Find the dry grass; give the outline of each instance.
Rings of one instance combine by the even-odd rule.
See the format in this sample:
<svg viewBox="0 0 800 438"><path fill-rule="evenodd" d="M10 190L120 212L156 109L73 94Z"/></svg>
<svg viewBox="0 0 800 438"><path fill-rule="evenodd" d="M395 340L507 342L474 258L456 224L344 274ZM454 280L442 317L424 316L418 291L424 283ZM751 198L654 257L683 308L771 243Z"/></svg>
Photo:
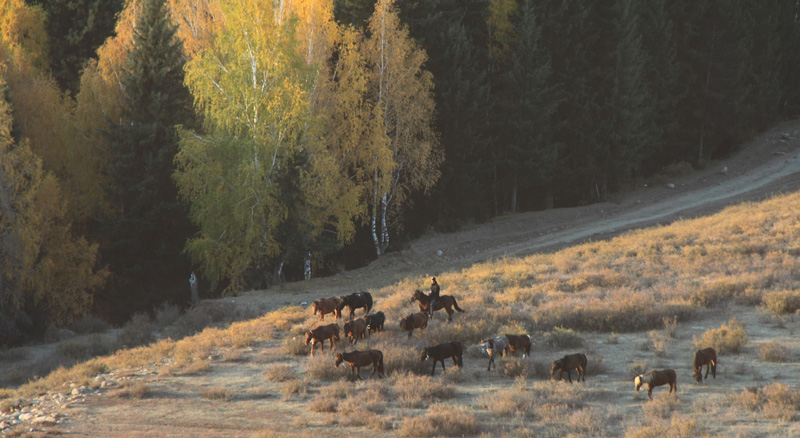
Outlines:
<svg viewBox="0 0 800 438"><path fill-rule="evenodd" d="M220 387L211 387L203 388L200 392L201 397L207 400L218 401L230 401L232 397L232 393L229 388Z"/></svg>
<svg viewBox="0 0 800 438"><path fill-rule="evenodd" d="M41 394L69 383L88 384L99 372L169 363L170 369L189 375L246 365L254 356L230 353L245 348L261 349L269 367L264 372L262 385L285 396L269 402L298 404L303 412L291 420L301 427L299 434L315 434L334 424L355 428L346 432L367 435L372 429L416 436L495 434L495 426L502 425L499 436L627 436L632 437L735 436L743 416L755 426L752 436L780 435L776 425L796 421L800 397L796 388L776 384L750 390L742 386L797 373L789 353L797 347L790 337L798 330L796 279L800 273L800 193L759 203L737 206L714 216L622 235L609 241L576 246L555 253L495 261L436 276L468 313L454 315L454 323L444 323L441 313L428 329L408 340L396 327L398 319L413 310L408 303L410 291L424 283L420 278L408 278L374 293L387 317L387 331L363 342L364 347L383 350L387 379L350 383L348 366L333 366L333 353L327 349L311 359L299 335L319 322L305 308L291 306L227 328L209 328L179 341L165 340L66 368L26 384L7 399L20 394ZM482 338L501 333L531 333L537 340L532 359L501 358L497 372L485 373L486 357L477 357L475 343ZM579 348L587 350L590 374L608 374L580 385L549 382L549 362L557 356L552 350ZM633 391L633 376L650 368L676 367L683 396L677 399L660 386L652 403ZM418 360L422 346L459 339L465 346L465 367L462 371L448 364L448 371L429 378L431 363ZM723 357L718 378L708 385L689 385L691 346L716 348ZM752 331L754 326L734 319L708 331L730 317L730 308L743 305L783 317L780 328L770 316L770 330ZM201 316L210 320L231 317L229 309L216 315L205 309ZM709 430L703 425L710 413L717 414ZM783 344L768 338L779 329ZM317 413L346 413L350 415L317 415ZM641 353L641 344L654 354ZM76 356L84 346L74 345ZM758 348L749 348L749 337Z"/></svg>
<svg viewBox="0 0 800 438"><path fill-rule="evenodd" d="M116 396L121 397L139 399L147 397L150 393L150 389L146 382L140 381L134 381L130 382L126 382L119 391L115 393Z"/></svg>

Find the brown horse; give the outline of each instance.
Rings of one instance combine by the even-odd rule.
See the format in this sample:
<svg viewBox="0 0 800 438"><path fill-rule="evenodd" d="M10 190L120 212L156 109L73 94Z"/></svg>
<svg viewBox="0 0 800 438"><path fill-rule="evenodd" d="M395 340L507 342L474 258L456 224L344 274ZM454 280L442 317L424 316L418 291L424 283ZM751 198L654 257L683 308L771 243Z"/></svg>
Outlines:
<svg viewBox="0 0 800 438"><path fill-rule="evenodd" d="M710 370L714 379L715 379L717 362L717 355L715 349L709 347L695 352L693 359L693 376L698 383L701 383L703 379L702 372L702 368L705 364L706 368L705 378L707 379L709 371Z"/></svg>
<svg viewBox="0 0 800 438"><path fill-rule="evenodd" d="M459 307L454 297L450 295L441 295L434 305L433 312L444 308L448 315L447 320L448 322L452 321L453 308L459 312L466 312ZM411 301L418 301L420 312L430 313L429 309L431 298L418 289L413 292L410 302Z"/></svg>
<svg viewBox="0 0 800 438"><path fill-rule="evenodd" d="M669 385L669 393L671 394L674 390L677 396L677 381L676 372L671 369L666 369L664 370L652 370L644 374L638 375L635 379L635 390L638 392L642 385L647 386L647 392L648 396L652 401L652 391L655 387L667 384Z"/></svg>
<svg viewBox="0 0 800 438"><path fill-rule="evenodd" d="M341 313L338 308L340 303L339 298L335 297L331 297L329 298L321 298L312 302L313 313L315 316L318 312L320 315L320 320L323 320L325 315L329 313L333 313L337 319L341 317Z"/></svg>
<svg viewBox="0 0 800 438"><path fill-rule="evenodd" d="M463 351L461 343L457 341L455 341L436 345L437 346L423 348L420 358L420 361L424 361L430 357L433 361L433 366L431 376L434 375L437 361L441 362L443 371L445 370L444 360L447 358L452 358L454 362L459 368L463 366Z"/></svg>
<svg viewBox="0 0 800 438"><path fill-rule="evenodd" d="M337 353L335 357L335 366L337 367L344 361L348 362L351 368L351 380L355 381L356 376L359 380L363 380L360 375L360 367L372 364L373 368L372 372L370 375L371 378L377 370L379 378L384 377L384 370L383 353L378 350L367 350L365 351L355 351L347 353Z"/></svg>
<svg viewBox="0 0 800 438"><path fill-rule="evenodd" d="M330 325L319 326L312 330L305 332L305 345L309 345L311 341L311 356L314 356L314 346L319 343L323 352L324 352L324 340L330 340L331 349L335 349L334 340L339 343L339 328L337 324L328 324Z"/></svg>
<svg viewBox="0 0 800 438"><path fill-rule="evenodd" d="M360 308L365 308L365 314L369 313L373 304L373 299L370 293L365 291L358 292L345 296L339 297L340 302L338 308L339 313L345 307L349 307L350 311L350 320L354 318L355 309Z"/></svg>
<svg viewBox="0 0 800 438"><path fill-rule="evenodd" d="M400 320L400 326L401 330L408 332L408 338L410 339L412 335L414 329L426 329L428 320L428 314L421 312L417 313L411 314Z"/></svg>
<svg viewBox="0 0 800 438"><path fill-rule="evenodd" d="M558 380L561 380L563 372L567 372L569 381L572 384L571 375L571 370L576 370L578 375L576 379L580 382L581 380L585 382L585 372L588 361L585 354L579 353L566 355L564 357L553 362L551 369L551 379L554 378L556 372L558 371Z"/></svg>
<svg viewBox="0 0 800 438"><path fill-rule="evenodd" d="M506 339L507 338L511 354L515 356L517 350L521 350L524 358L530 356L530 351L532 344L533 344L529 335L525 334L517 335L505 334Z"/></svg>
<svg viewBox="0 0 800 438"><path fill-rule="evenodd" d="M359 338L364 339L367 324L363 318L358 318L358 319L344 323L344 333L350 340L351 344L355 345Z"/></svg>

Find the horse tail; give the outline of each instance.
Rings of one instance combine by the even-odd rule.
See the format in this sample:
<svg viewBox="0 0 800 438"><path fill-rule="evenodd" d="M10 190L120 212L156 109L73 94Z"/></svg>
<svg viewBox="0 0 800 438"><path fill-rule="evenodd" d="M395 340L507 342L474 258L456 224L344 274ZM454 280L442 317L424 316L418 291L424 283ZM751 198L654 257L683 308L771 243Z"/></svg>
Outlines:
<svg viewBox="0 0 800 438"><path fill-rule="evenodd" d="M457 310L459 312L465 312L465 310L461 309L458 305L455 297L453 297L453 305L456 311Z"/></svg>

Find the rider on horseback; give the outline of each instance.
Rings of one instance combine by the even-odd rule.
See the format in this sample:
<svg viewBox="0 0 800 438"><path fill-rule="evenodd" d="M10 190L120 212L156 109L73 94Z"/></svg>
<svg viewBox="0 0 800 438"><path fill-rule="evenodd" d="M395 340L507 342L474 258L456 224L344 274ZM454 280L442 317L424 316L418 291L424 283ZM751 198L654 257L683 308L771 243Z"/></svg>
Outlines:
<svg viewBox="0 0 800 438"><path fill-rule="evenodd" d="M432 318L435 303L439 300L440 294L440 288L437 282L435 277L432 277L431 280L430 293L429 318Z"/></svg>

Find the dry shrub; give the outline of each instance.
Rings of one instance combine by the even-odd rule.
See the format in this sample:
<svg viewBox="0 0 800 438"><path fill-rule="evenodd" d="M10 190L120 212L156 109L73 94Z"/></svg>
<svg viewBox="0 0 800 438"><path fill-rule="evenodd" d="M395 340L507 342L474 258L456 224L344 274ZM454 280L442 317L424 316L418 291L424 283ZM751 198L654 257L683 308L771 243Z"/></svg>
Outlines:
<svg viewBox="0 0 800 438"><path fill-rule="evenodd" d="M150 394L150 390L146 382L140 381L130 381L125 383L122 387L116 394L119 397L131 398L140 399L145 397Z"/></svg>
<svg viewBox="0 0 800 438"><path fill-rule="evenodd" d="M662 321L664 326L664 332L667 337L674 340L677 336L677 329L678 325L677 316L673 315L672 317L662 317Z"/></svg>
<svg viewBox="0 0 800 438"><path fill-rule="evenodd" d="M572 430L582 436L588 434L592 436L597 434L595 433L601 431L604 424L603 412L599 409L591 407L586 407L570 412L567 423Z"/></svg>
<svg viewBox="0 0 800 438"><path fill-rule="evenodd" d="M211 367L211 360L207 359L203 359L201 360L195 360L181 366L181 373L185 375L190 375L203 373L209 371Z"/></svg>
<svg viewBox="0 0 800 438"><path fill-rule="evenodd" d="M431 406L429 410L424 416L420 416L407 418L402 424L399 431L402 436L419 437L450 436L459 436L474 435L479 432L479 425L475 416L467 412L464 408L442 403L438 403Z"/></svg>
<svg viewBox="0 0 800 438"><path fill-rule="evenodd" d="M112 342L108 342L105 335L101 334L94 334L83 338L75 338L59 343L56 351L63 361L70 364L86 360L93 357L109 354L116 349L116 345Z"/></svg>
<svg viewBox="0 0 800 438"><path fill-rule="evenodd" d="M726 398L731 407L740 410L749 411L751 412L756 410L760 405L760 400L758 388L747 388L738 393L729 395Z"/></svg>
<svg viewBox="0 0 800 438"><path fill-rule="evenodd" d="M665 333L656 331L649 331L648 334L650 340L650 344L648 345L648 349L652 351L658 357L663 358L668 356L668 351L669 337Z"/></svg>
<svg viewBox="0 0 800 438"><path fill-rule="evenodd" d="M127 348L131 348L150 343L154 340L153 333L156 327L148 315L144 313L137 313L123 326L118 335L118 342L123 346Z"/></svg>
<svg viewBox="0 0 800 438"><path fill-rule="evenodd" d="M562 327L554 327L552 331L544 335L546 344L551 348L556 349L562 349L579 347L584 344L584 340L582 336L571 329L567 329Z"/></svg>
<svg viewBox="0 0 800 438"><path fill-rule="evenodd" d="M308 403L308 408L311 412L322 413L333 413L337 412L338 400L328 398L322 395L318 395Z"/></svg>
<svg viewBox="0 0 800 438"><path fill-rule="evenodd" d="M523 377L528 378L531 374L531 368L530 361L526 359L516 358L513 357L503 361L502 360L501 367L503 375L512 378Z"/></svg>
<svg viewBox="0 0 800 438"><path fill-rule="evenodd" d="M336 380L346 378L350 376L350 367L346 365L337 367L334 364L334 356L331 354L317 354L314 356L309 358L306 364L306 372L310 378L324 380Z"/></svg>
<svg viewBox="0 0 800 438"><path fill-rule="evenodd" d="M459 367L451 367L446 369L446 371L442 373L442 378L445 382L449 384L462 383L466 381L467 377L463 371L463 369Z"/></svg>
<svg viewBox="0 0 800 438"><path fill-rule="evenodd" d="M687 418L681 415L674 415L669 422L665 421L657 421L640 426L643 423L639 421L634 422L635 426L627 429L624 436L626 438L690 438L704 436L702 427L697 424L696 418Z"/></svg>
<svg viewBox="0 0 800 438"><path fill-rule="evenodd" d="M413 373L419 375L429 374L431 366L430 361L420 361L421 348L417 348L404 344L384 342L376 347L384 353L384 371L387 376L398 374Z"/></svg>
<svg viewBox="0 0 800 438"><path fill-rule="evenodd" d="M269 367L265 373L265 378L270 381L277 382L283 382L291 380L296 380L296 374L295 370L291 367L285 364L275 364Z"/></svg>
<svg viewBox="0 0 800 438"><path fill-rule="evenodd" d="M300 379L294 378L286 381L282 381L281 388L281 392L284 396L297 395L302 396L306 394L308 390L308 385L306 381Z"/></svg>
<svg viewBox="0 0 800 438"><path fill-rule="evenodd" d="M201 397L208 400L217 401L230 401L232 397L231 391L227 388L221 387L208 387L202 389L200 393Z"/></svg>
<svg viewBox="0 0 800 438"><path fill-rule="evenodd" d="M532 418L534 415L535 400L532 392L524 390L514 389L502 389L494 393L481 396L478 400L478 405L485 408L494 415L505 417L523 417Z"/></svg>
<svg viewBox="0 0 800 438"><path fill-rule="evenodd" d="M800 290L780 290L778 291L772 291L764 293L762 300L767 310L772 314L778 316L796 313L800 308Z"/></svg>
<svg viewBox="0 0 800 438"><path fill-rule="evenodd" d="M642 405L642 408L645 418L659 418L666 419L670 417L673 411L674 411L679 407L680 403L676 395L661 391L660 393L654 395L653 399ZM668 388L666 386L655 388L654 392L660 389Z"/></svg>
<svg viewBox="0 0 800 438"><path fill-rule="evenodd" d="M490 331L490 323L485 319L479 319L475 320L446 323L442 324L436 322L432 322L428 325L426 337L431 343L436 344L447 342L458 341L462 343L462 346L478 343L485 338L485 334Z"/></svg>
<svg viewBox="0 0 800 438"><path fill-rule="evenodd" d="M245 361L244 351L237 349L228 349L223 352L222 357L222 361L227 362L241 362Z"/></svg>
<svg viewBox="0 0 800 438"><path fill-rule="evenodd" d="M310 346L305 345L304 338L300 336L287 336L284 341L284 352L291 355L298 356L305 356L310 354L311 348ZM329 344L331 342L325 341Z"/></svg>
<svg viewBox="0 0 800 438"><path fill-rule="evenodd" d="M720 355L728 353L739 353L747 341L747 336L744 330L744 323L732 318L727 324L723 324L719 329L711 329L704 332L701 338L693 337L695 346L699 349L713 347Z"/></svg>
<svg viewBox="0 0 800 438"><path fill-rule="evenodd" d="M428 377L410 374L396 376L393 386L398 396L398 401L401 406L418 408L423 406L427 403L436 400L452 399L455 395L455 391L450 385Z"/></svg>
<svg viewBox="0 0 800 438"><path fill-rule="evenodd" d="M775 362L780 363L787 362L789 358L789 352L788 348L776 341L770 341L761 345L760 350L760 359L767 362Z"/></svg>
<svg viewBox="0 0 800 438"><path fill-rule="evenodd" d="M745 290L747 285L727 279L719 279L695 292L692 298L692 302L702 307L711 307L725 302L736 296L742 294Z"/></svg>

